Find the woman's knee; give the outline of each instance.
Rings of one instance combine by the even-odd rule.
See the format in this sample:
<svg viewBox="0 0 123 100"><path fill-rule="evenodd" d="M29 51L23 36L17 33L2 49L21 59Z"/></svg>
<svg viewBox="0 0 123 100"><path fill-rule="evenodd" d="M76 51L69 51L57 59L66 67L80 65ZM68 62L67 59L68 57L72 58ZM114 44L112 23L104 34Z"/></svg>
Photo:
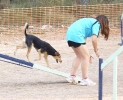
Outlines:
<svg viewBox="0 0 123 100"><path fill-rule="evenodd" d="M73 48L74 51L78 59L82 60L80 61L85 60L89 60L90 59L90 55L88 50L86 46L85 45L83 46L82 44L81 46L77 48Z"/></svg>
<svg viewBox="0 0 123 100"><path fill-rule="evenodd" d="M83 60L83 57L79 55L79 56L76 57L81 61Z"/></svg>
<svg viewBox="0 0 123 100"><path fill-rule="evenodd" d="M83 55L85 56L81 56L81 58L80 58L83 63L86 62L84 63L88 63L90 59L90 55L88 54Z"/></svg>
<svg viewBox="0 0 123 100"><path fill-rule="evenodd" d="M89 61L90 59L90 55L83 55L85 56L82 55L78 55L77 58L81 61Z"/></svg>

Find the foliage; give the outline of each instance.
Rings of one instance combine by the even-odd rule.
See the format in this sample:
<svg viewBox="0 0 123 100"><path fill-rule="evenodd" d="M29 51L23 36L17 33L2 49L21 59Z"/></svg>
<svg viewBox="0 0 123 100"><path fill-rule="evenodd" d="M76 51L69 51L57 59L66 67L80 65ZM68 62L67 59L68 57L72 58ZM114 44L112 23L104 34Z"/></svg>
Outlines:
<svg viewBox="0 0 123 100"><path fill-rule="evenodd" d="M10 4L10 6L8 7L15 8L23 8L38 7L46 7L50 6L48 7L57 6L70 6L75 5L90 4L104 4L104 3L106 4L109 3L107 4L112 3L123 3L123 0L8 0ZM5 0L2 0L2 1L0 0L0 4Z"/></svg>

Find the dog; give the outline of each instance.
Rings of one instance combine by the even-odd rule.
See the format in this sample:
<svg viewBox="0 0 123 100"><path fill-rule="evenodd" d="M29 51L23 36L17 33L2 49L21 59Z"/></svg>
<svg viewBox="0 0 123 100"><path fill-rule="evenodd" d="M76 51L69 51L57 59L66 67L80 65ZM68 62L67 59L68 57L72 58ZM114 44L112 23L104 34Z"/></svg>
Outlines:
<svg viewBox="0 0 123 100"><path fill-rule="evenodd" d="M49 66L50 68L48 60L48 56L50 55L55 59L57 63L60 62L61 63L62 62L60 53L53 48L49 43L44 41L33 35L27 34L26 30L29 28L29 24L27 23L25 23L24 30L25 40L23 41L21 46L16 46L16 50L15 50L14 54L16 54L17 49L24 48L26 48L27 46L28 51L27 49L27 54L26 54L28 61L30 61L29 58L29 54L32 48L32 46L35 48L39 55L39 58L35 60L38 61L36 60L41 60L41 54L44 54L44 58L48 68Z"/></svg>

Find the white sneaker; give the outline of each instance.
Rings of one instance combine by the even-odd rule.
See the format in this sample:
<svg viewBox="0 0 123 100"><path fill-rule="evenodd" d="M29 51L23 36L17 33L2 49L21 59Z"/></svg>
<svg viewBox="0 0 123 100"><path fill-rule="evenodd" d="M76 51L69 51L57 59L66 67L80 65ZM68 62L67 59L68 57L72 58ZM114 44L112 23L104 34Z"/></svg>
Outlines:
<svg viewBox="0 0 123 100"><path fill-rule="evenodd" d="M79 84L79 85L86 86L93 86L97 84L88 78L86 79L82 79L80 83Z"/></svg>
<svg viewBox="0 0 123 100"><path fill-rule="evenodd" d="M66 80L70 83L77 84L78 82L78 80L76 76L69 76Z"/></svg>

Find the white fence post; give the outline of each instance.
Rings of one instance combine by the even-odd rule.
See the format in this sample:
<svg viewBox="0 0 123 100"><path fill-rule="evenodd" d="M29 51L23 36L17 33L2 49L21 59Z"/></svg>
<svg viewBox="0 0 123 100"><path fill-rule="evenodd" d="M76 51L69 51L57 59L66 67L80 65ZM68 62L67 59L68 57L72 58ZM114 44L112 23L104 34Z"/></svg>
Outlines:
<svg viewBox="0 0 123 100"><path fill-rule="evenodd" d="M107 57L106 61L104 61L101 65L101 70L105 70L104 69L110 62L114 61L114 62L113 65L114 63L113 70L113 100L117 100L117 64L118 60L117 59L118 55L122 53L123 51L123 46L122 46L108 58Z"/></svg>

